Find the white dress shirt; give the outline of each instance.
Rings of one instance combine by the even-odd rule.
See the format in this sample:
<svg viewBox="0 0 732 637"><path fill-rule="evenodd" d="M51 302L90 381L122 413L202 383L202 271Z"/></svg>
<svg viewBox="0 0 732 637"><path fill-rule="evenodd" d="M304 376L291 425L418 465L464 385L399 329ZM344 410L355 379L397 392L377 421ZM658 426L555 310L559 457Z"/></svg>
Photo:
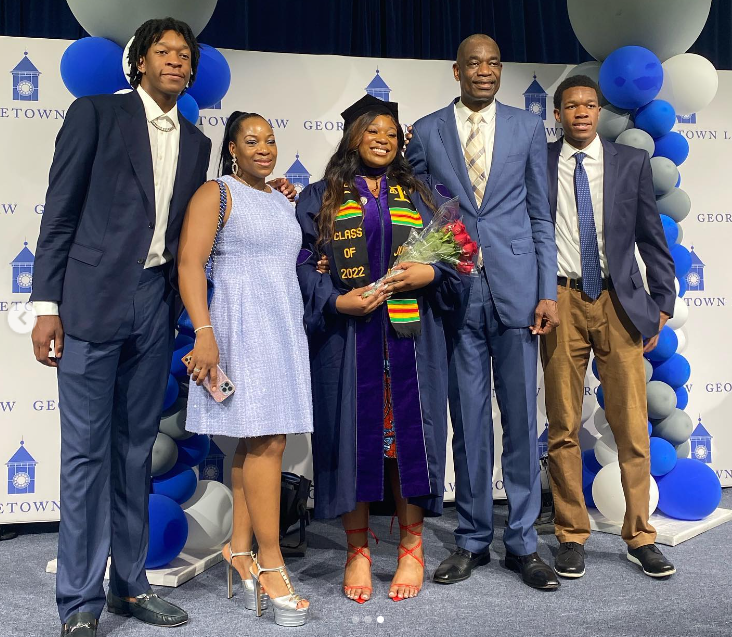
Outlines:
<svg viewBox="0 0 732 637"><path fill-rule="evenodd" d="M485 151L483 158L485 163L484 168L487 182L490 172L494 145L496 104L494 99L489 105L478 111L482 115L483 119L479 126L483 144ZM473 112L459 100L454 107L457 129L463 153L465 154L467 141L473 126L468 119Z"/></svg>
<svg viewBox="0 0 732 637"><path fill-rule="evenodd" d="M602 274L605 279L610 276L604 242L603 183L604 179L603 150L601 139L597 136L586 148L580 151L569 144L565 138L560 153L558 167L558 185L555 235L558 252L558 275L572 279L582 278L581 256L579 224L574 184L574 175L576 164L575 154L579 152L585 153L583 164L589 182Z"/></svg>
<svg viewBox="0 0 732 637"><path fill-rule="evenodd" d="M147 126L150 143L154 180L155 210L156 217L153 235L144 267L148 268L161 265L170 260L171 256L165 246L165 237L168 223L169 211L177 168L179 149L180 132L177 105L165 114L158 104L139 85L136 90L142 101L148 126ZM58 315L58 303L47 301L36 301L33 305L36 315ZM167 132L158 129L151 121L158 120L158 124L164 128L168 128L172 125L172 129ZM167 117L170 121L166 120L160 121L161 117Z"/></svg>

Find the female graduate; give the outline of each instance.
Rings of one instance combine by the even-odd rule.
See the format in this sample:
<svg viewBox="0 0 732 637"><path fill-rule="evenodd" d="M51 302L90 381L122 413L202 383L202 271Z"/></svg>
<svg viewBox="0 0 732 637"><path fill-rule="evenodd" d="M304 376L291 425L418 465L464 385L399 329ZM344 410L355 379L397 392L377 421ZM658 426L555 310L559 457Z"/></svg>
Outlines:
<svg viewBox="0 0 732 637"><path fill-rule="evenodd" d="M391 489L401 532L397 567L388 596L395 601L417 596L423 582L424 565L421 535L423 516L442 513L447 420L447 359L442 316L453 309L464 289L464 279L448 265L405 264L403 273L392 277L386 289L364 298L369 285L387 273L412 229L427 225L436 209L436 194L430 180L418 181L401 152L405 141L395 104L366 96L344 111L344 136L326 168L324 179L305 188L298 201L297 217L305 236L297 270L305 306L305 323L309 338L314 411L313 455L316 517L329 518L341 516L348 544L343 593L360 604L371 598L371 560L368 547L369 503L391 499L385 489ZM322 253L328 258L330 273L320 274L317 261Z"/></svg>

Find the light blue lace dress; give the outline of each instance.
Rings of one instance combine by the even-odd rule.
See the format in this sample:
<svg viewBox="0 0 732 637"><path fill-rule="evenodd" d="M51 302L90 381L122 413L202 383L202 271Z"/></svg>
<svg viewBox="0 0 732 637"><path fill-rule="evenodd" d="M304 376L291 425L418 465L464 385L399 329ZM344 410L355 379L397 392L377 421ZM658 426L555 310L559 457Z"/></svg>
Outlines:
<svg viewBox="0 0 732 637"><path fill-rule="evenodd" d="M312 407L308 347L303 322L303 303L296 273L296 262L302 244L301 231L292 206L280 192L266 193L246 186L230 176L224 176L232 202L231 213L219 236L213 278L215 286L210 313L220 353L220 366L235 385L235 393L221 403L215 402L204 388L191 383L188 398L186 429L193 432L243 438L263 435L312 432Z"/></svg>

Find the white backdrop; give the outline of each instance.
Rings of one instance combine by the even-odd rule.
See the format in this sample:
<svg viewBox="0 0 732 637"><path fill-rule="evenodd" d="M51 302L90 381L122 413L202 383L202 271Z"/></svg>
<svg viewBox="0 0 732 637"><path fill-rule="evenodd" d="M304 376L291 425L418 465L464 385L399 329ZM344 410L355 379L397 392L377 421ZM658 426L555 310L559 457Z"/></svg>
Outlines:
<svg viewBox="0 0 732 637"><path fill-rule="evenodd" d="M37 364L32 355L29 334L33 319L28 302L33 260L55 137L72 98L59 76L59 61L69 41L1 37L0 54L6 79L0 85L0 252L0 349L4 354L0 384L0 471L0 523L59 519L59 451L58 396L54 372ZM447 104L459 91L451 72L451 62L319 56L223 51L232 69L232 85L220 108L201 111L200 127L213 140L212 177L226 117L233 109L259 112L270 120L277 135L279 158L275 172L301 184L318 179L340 135L340 111L369 90L399 103L401 121L405 125ZM682 224L685 246L693 246L698 259L694 271L702 276L703 285L685 296L691 315L684 329L689 343L685 352L692 368L688 413L703 426L694 432L711 453L707 458L725 486L732 486L732 435L728 423L732 409L732 341L727 328L732 322L732 283L727 246L732 235L732 208L729 203L728 170L732 156L732 72L721 72L717 99L692 122L676 126L690 139L691 156L681 168L682 186L692 197L692 212ZM499 101L545 115L548 140L557 138L550 100L533 83L534 79L549 95L571 67L563 65L508 64L504 65ZM299 436L289 442L285 463L292 470L310 475L308 439ZM590 373L586 381L584 447L593 443L596 380ZM13 88L21 71L38 87L28 98ZM216 439L224 456L224 475L228 475L234 441ZM536 392L540 435L545 431L542 382ZM449 448L445 498L453 498L454 480ZM495 496L504 497L499 463L493 476ZM499 413L495 407L497 456L500 450ZM222 460L211 456L209 463L213 468Z"/></svg>

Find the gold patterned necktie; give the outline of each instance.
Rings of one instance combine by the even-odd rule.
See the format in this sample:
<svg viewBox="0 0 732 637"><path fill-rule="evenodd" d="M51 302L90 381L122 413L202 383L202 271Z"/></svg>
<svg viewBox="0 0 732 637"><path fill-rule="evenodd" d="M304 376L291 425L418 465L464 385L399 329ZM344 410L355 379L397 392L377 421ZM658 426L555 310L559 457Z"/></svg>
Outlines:
<svg viewBox="0 0 732 637"><path fill-rule="evenodd" d="M472 112L468 119L471 125L471 129L466 143L465 154L466 165L472 188L479 209L481 205L485 190L486 180L484 155L485 153L485 147L480 132L480 125L484 120L480 113Z"/></svg>

